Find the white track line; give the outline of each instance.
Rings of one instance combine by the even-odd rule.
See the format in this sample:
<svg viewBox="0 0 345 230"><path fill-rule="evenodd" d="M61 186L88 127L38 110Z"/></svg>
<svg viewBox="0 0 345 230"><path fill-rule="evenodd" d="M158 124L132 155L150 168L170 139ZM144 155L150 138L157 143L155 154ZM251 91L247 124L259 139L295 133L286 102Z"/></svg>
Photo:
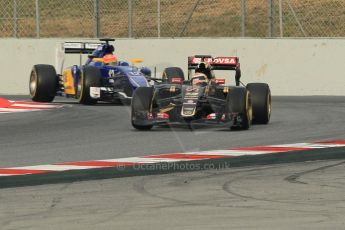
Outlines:
<svg viewBox="0 0 345 230"><path fill-rule="evenodd" d="M39 104L35 105L37 104L29 104L19 103L15 103L11 105L10 108L14 106L26 107L31 108L39 108L37 109L41 108L45 109L58 108L62 107L62 105L48 105L42 104L44 105Z"/></svg>
<svg viewBox="0 0 345 230"><path fill-rule="evenodd" d="M39 165L35 166L19 167L10 168L10 169L25 170L39 170L56 171L61 171L74 170L87 169L100 168L97 166L85 166L67 165Z"/></svg>

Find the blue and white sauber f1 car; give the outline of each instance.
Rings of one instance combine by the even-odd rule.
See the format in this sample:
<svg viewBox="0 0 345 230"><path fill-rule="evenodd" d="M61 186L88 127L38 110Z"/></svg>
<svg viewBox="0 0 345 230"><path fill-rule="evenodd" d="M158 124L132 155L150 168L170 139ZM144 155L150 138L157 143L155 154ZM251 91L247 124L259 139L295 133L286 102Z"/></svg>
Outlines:
<svg viewBox="0 0 345 230"><path fill-rule="evenodd" d="M65 42L62 47L63 53L70 54L80 54L80 61L82 54L89 54L85 64L75 65L69 67L63 70L63 61L59 60L60 66L56 67L62 74L57 74L56 69L51 65L40 64L34 65L30 75L30 79L29 88L31 97L33 101L44 102L49 102L53 101L55 96L63 96L75 98L82 104L94 104L98 101L117 102L125 102L131 99L134 90L139 87L148 87L149 85L147 78L151 75L151 70L145 67L139 68L124 61L118 61L114 53L114 46L108 43L115 39L101 39L99 43L73 42ZM132 63L138 63L142 61L139 59L133 59Z"/></svg>
<svg viewBox="0 0 345 230"><path fill-rule="evenodd" d="M266 124L269 122L271 113L271 95L269 86L264 83L250 83L245 85L240 81L241 73L239 59L238 57L219 57L213 58L207 55L197 55L188 58L188 79L185 80L183 70L177 67L170 67L165 69L163 73L162 79L154 79L157 83L150 87L141 87L136 89L133 95L131 109L131 120L133 127L139 130L150 130L154 125L184 123L189 125L197 123L220 125L231 128L248 129L252 123ZM216 78L215 74L215 70L230 70L235 71L235 85L226 84L225 79Z"/></svg>

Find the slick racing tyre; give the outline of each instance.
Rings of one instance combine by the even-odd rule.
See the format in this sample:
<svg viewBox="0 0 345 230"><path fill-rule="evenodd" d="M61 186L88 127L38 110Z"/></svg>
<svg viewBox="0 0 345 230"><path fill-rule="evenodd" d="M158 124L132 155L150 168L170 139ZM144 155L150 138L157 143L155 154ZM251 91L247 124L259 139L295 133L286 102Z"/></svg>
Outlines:
<svg viewBox="0 0 345 230"><path fill-rule="evenodd" d="M153 91L154 91L153 87L139 87L134 91L131 106L131 119L132 125L135 129L142 130L149 130L154 126L145 124L145 119L147 119L147 113L149 113L151 109L151 107L153 96ZM138 114L141 114L145 117L138 119L137 119Z"/></svg>
<svg viewBox="0 0 345 230"><path fill-rule="evenodd" d="M38 102L49 102L53 101L55 97L58 84L58 78L54 67L50 65L46 65L40 64L38 65L34 65L30 75L29 89L32 100Z"/></svg>
<svg viewBox="0 0 345 230"><path fill-rule="evenodd" d="M239 128L245 130L246 130L250 128L252 121L252 108L251 97L249 92L246 88L242 87L235 87L230 89L227 100L229 108L227 109L233 113L238 113L241 119L240 121L236 120L234 124L235 125L230 128L233 129Z"/></svg>
<svg viewBox="0 0 345 230"><path fill-rule="evenodd" d="M90 87L101 87L101 75L100 70L92 66L85 66L82 71L78 80L77 89L77 98L79 102L80 103L86 105L92 105L97 103L97 99L95 99L91 98L90 93Z"/></svg>
<svg viewBox="0 0 345 230"><path fill-rule="evenodd" d="M252 100L253 114L253 123L258 124L266 124L269 122L271 114L271 93L268 84L262 83L248 83L246 87L250 92Z"/></svg>
<svg viewBox="0 0 345 230"><path fill-rule="evenodd" d="M162 77L163 81L163 82L170 83L175 83L174 80L176 79L180 79L180 84L182 84L185 79L184 76L184 74L181 68L177 67L169 67L164 69Z"/></svg>

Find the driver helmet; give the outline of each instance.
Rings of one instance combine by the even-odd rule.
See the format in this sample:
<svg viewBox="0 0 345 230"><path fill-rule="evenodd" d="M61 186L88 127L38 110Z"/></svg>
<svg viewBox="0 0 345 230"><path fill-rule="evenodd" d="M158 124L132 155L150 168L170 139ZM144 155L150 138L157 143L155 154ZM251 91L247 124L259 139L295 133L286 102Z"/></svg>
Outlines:
<svg viewBox="0 0 345 230"><path fill-rule="evenodd" d="M117 57L115 55L111 54L106 54L103 58L103 62L107 65L116 65L117 63Z"/></svg>
<svg viewBox="0 0 345 230"><path fill-rule="evenodd" d="M209 80L211 77L211 69L209 64L205 62L200 62L202 63L199 63L197 68L195 69L195 73L202 73L206 75Z"/></svg>
<svg viewBox="0 0 345 230"><path fill-rule="evenodd" d="M193 77L191 82L193 86L194 85L200 85L207 84L208 82L207 76L203 73L197 72Z"/></svg>

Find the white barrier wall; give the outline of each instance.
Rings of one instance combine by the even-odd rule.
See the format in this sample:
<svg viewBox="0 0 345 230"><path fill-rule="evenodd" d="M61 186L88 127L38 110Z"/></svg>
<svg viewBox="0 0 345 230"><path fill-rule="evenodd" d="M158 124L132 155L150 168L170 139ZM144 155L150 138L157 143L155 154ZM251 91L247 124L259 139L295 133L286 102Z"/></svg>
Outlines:
<svg viewBox="0 0 345 230"><path fill-rule="evenodd" d="M187 62L187 56L197 54L210 54L214 56L240 56L243 82L267 82L271 87L272 95L345 95L345 68L343 64L345 59L345 39L244 39L222 38L207 39L203 38L190 39L120 39L115 42L116 55L122 60L129 60L133 58L142 58L144 61L143 65L153 68L156 65L159 77L165 67L174 66L182 67L186 72ZM58 43L65 41L77 41L69 39L0 39L0 63L1 67L0 80L0 94L28 94L28 80L31 69L34 64L50 64L55 65L56 48ZM65 65L79 64L78 54L67 57ZM83 39L78 41L89 41Z"/></svg>

